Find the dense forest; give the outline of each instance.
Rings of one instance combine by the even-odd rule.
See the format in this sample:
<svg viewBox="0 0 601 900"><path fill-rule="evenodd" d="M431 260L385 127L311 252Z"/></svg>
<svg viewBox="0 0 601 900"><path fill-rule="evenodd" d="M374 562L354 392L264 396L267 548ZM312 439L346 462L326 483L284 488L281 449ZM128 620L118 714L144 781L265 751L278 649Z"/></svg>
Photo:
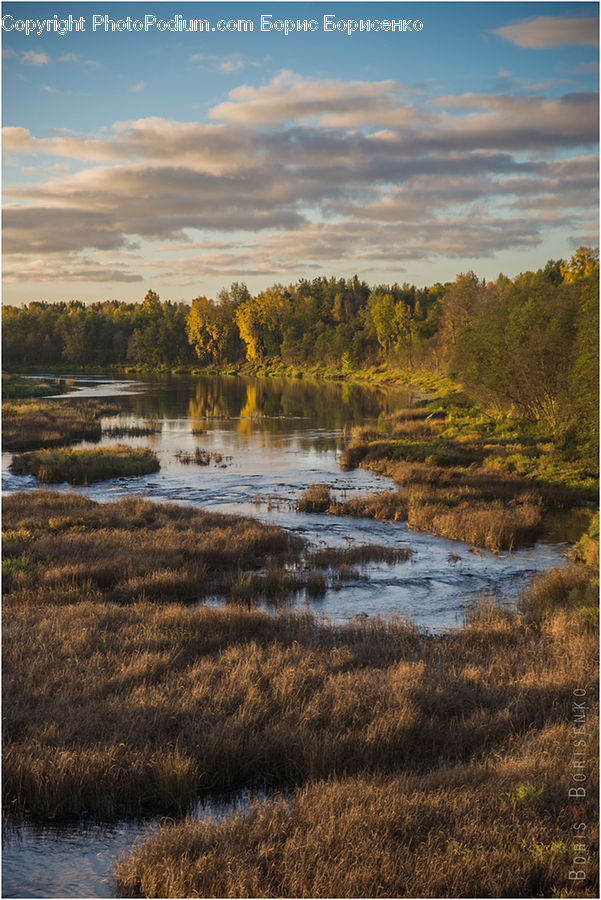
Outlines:
<svg viewBox="0 0 601 900"><path fill-rule="evenodd" d="M347 280L321 277L285 286L277 283L253 297L244 284L235 283L212 299L200 295L191 304L164 302L150 289L142 303L107 301L86 305L81 302L32 302L24 307L3 307L3 364L9 371L43 366L89 368L132 366L138 368L233 367L245 362L258 366L276 362L295 367L327 366L349 375L361 368L385 363L405 368L454 373L474 399L486 406L516 411L520 416L543 424L556 438L595 450L598 409L598 251L580 247L569 261L549 261L543 269L486 283L471 272L458 275L455 281L419 289L406 283L370 287L356 276Z"/></svg>

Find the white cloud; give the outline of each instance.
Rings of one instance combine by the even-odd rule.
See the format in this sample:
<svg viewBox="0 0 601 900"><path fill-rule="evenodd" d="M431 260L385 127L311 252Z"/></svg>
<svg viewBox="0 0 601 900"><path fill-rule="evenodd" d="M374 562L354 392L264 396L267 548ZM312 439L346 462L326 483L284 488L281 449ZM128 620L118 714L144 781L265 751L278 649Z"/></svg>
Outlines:
<svg viewBox="0 0 601 900"><path fill-rule="evenodd" d="M282 73L262 88L240 86L212 111L212 122L183 122L151 117L117 123L95 134L61 133L42 138L19 126L4 128L4 146L10 160L33 156L45 179L39 183L5 187L4 244L11 279L31 280L48 259L48 279L95 280L137 280L150 263L131 255L133 242L146 244L153 266L163 279L192 279L204 274L235 276L330 269L340 265L360 271L398 269L403 261L447 256L477 258L503 250L538 245L551 227L573 234L594 216L598 189L597 157L581 148L597 136L596 94L572 94L556 97L486 92L416 99L397 82L318 80ZM79 171L71 173L49 168L54 159L79 162Z"/></svg>
<svg viewBox="0 0 601 900"><path fill-rule="evenodd" d="M254 126L272 125L289 120L300 121L315 120L323 125L335 127L357 127L368 124L378 124L390 127L405 126L412 120L414 111L410 105L402 103L401 96L404 87L395 81L369 82L365 81L343 82L337 79L317 80L304 78L284 69L267 85L257 88L245 85L236 88L229 93L229 100L213 108L210 113L211 120Z"/></svg>
<svg viewBox="0 0 601 900"><path fill-rule="evenodd" d="M47 54L42 52L38 53L32 50L28 51L24 51L21 56L20 63L38 66L47 64L50 62L50 58Z"/></svg>
<svg viewBox="0 0 601 900"><path fill-rule="evenodd" d="M599 42L599 22L598 17L581 17L542 16L528 21L524 21L494 29L491 32L520 47L526 48L543 49L564 45L577 44L591 46L597 46Z"/></svg>
<svg viewBox="0 0 601 900"><path fill-rule="evenodd" d="M145 81L141 81L136 84L132 86L129 88L130 92L134 93L138 93L145 89Z"/></svg>
<svg viewBox="0 0 601 900"><path fill-rule="evenodd" d="M91 69L96 69L101 67L101 64L96 61L83 58L80 54L71 52L64 54L58 58L58 62L71 63L87 67Z"/></svg>
<svg viewBox="0 0 601 900"><path fill-rule="evenodd" d="M242 54L217 55L204 53L195 53L189 57L189 62L204 69L216 71L220 71L226 74L232 74L243 70L248 67L256 67L264 64L268 58L262 59L254 59Z"/></svg>

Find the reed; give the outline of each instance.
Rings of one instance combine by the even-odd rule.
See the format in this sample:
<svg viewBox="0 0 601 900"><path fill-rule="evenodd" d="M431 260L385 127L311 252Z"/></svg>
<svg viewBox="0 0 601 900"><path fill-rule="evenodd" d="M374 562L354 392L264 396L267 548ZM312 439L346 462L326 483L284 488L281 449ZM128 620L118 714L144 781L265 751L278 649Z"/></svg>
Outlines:
<svg viewBox="0 0 601 900"><path fill-rule="evenodd" d="M304 545L300 539L289 536L281 529L241 517L207 513L202 510L169 504L156 505L133 497L101 505L77 494L64 494L42 490L6 496L3 506L3 552L5 559L19 558L24 553L31 564L31 571L15 571L8 575L4 587L6 600L29 604L72 603L73 596L117 602L152 599L162 602L177 600L196 600L213 591L229 594L228 579L240 570L258 570L267 566L270 559L282 563L298 561Z"/></svg>
<svg viewBox="0 0 601 900"><path fill-rule="evenodd" d="M371 562L385 563L390 565L411 559L413 552L409 547L391 547L386 545L372 544L366 545L358 545L340 548L323 548L310 554L308 558L309 563L318 568L334 568L349 565L365 565Z"/></svg>
<svg viewBox="0 0 601 900"><path fill-rule="evenodd" d="M14 455L10 468L13 473L18 475L33 474L41 483L52 483L89 484L96 481L113 478L146 474L157 471L160 467L158 459L151 450L144 448L133 448L126 445L117 445L98 449L73 450L68 448L42 449Z"/></svg>
<svg viewBox="0 0 601 900"><path fill-rule="evenodd" d="M100 589L73 592L67 584L62 604L40 603L11 591L4 602L4 800L8 811L42 817L86 814L113 815L182 808L199 793L257 782L289 787L332 776L426 774L441 767L483 765L490 757L502 758L514 740L526 740L533 730L561 727L569 720L574 690L585 686L592 703L596 676L596 636L569 602L555 601L544 616L491 614L455 632L434 637L403 621L357 620L334 626L305 615L280 612L270 615L236 605L220 609L138 601L122 605L106 602ZM168 784L174 798L170 806L165 799Z"/></svg>
<svg viewBox="0 0 601 900"><path fill-rule="evenodd" d="M114 438L129 437L136 437L147 436L160 433L162 429L161 424L157 421L149 421L142 425L116 425L103 429L103 434L108 437Z"/></svg>
<svg viewBox="0 0 601 900"><path fill-rule="evenodd" d="M62 399L42 401L31 400L13 401L2 404L2 437L5 450L21 450L62 445L83 439L93 441L100 440L102 432L100 419L104 415L115 415L119 410L115 405L98 401L86 400L76 401Z"/></svg>
<svg viewBox="0 0 601 900"><path fill-rule="evenodd" d="M573 837L573 815L566 800L563 774L570 765L570 724L549 725L513 741L501 758L491 753L481 764L460 765L421 776L407 773L391 777L361 775L331 778L324 782L311 783L288 798L277 799L263 807L256 806L221 823L189 820L165 825L116 865L117 886L130 895L149 897L542 897L598 897L595 836L582 843ZM592 774L596 769L593 740L583 761ZM575 892L570 872L577 869L587 873ZM590 808L588 825L594 822L595 809ZM596 777L590 791L594 796Z"/></svg>
<svg viewBox="0 0 601 900"><path fill-rule="evenodd" d="M296 505L297 511L306 512L324 512L330 507L331 501L330 490L327 484L320 483L314 484L308 486L299 499Z"/></svg>

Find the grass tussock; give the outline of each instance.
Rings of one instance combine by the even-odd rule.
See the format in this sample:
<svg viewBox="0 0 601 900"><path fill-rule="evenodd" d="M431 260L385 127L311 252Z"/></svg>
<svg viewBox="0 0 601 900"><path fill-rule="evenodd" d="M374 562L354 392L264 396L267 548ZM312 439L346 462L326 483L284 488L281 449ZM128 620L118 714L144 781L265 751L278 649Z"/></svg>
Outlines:
<svg viewBox="0 0 601 900"><path fill-rule="evenodd" d="M133 437L137 437L148 436L161 433L162 429L161 423L157 420L148 420L142 425L116 425L103 429L103 434L108 437L112 438Z"/></svg>
<svg viewBox="0 0 601 900"><path fill-rule="evenodd" d="M44 449L22 453L13 456L10 468L15 475L33 474L41 483L52 483L89 484L97 481L118 477L142 475L158 471L160 467L159 460L149 448L133 448L126 445L116 445L97 449L74 450L67 448Z"/></svg>
<svg viewBox="0 0 601 900"><path fill-rule="evenodd" d="M347 500L333 501L327 511L334 515L372 518L382 520L404 521L408 518L409 502L409 497L406 491L385 491L371 494L361 494Z"/></svg>
<svg viewBox="0 0 601 900"><path fill-rule="evenodd" d="M224 464L224 457L219 451L210 451L196 447L193 453L182 449L176 451L174 455L177 461L186 465L194 464L202 466L209 466L212 460L215 465L219 465L224 468L231 461L232 457L225 457L226 462Z"/></svg>
<svg viewBox="0 0 601 900"><path fill-rule="evenodd" d="M499 503L476 503L472 501L456 501L455 497L441 499L420 495L411 497L407 525L413 530L429 532L453 540L461 540L492 551L511 550L534 543L541 533L542 519L540 505L532 503L514 503L507 507Z"/></svg>
<svg viewBox="0 0 601 900"><path fill-rule="evenodd" d="M5 402L2 407L2 436L4 449L9 451L59 446L81 440L99 441L102 434L101 416L116 414L119 408L112 404L89 400L74 401L61 399L44 401L29 400Z"/></svg>
<svg viewBox="0 0 601 900"><path fill-rule="evenodd" d="M311 564L318 568L337 568L352 565L365 565L371 562L393 564L408 560L412 557L413 551L407 547L393 547L377 544L367 544L338 548L332 548L328 547L320 549L309 555L308 559Z"/></svg>
<svg viewBox="0 0 601 900"><path fill-rule="evenodd" d="M330 488L327 484L319 483L308 486L299 499L296 505L297 511L310 513L327 511L330 506L331 502Z"/></svg>

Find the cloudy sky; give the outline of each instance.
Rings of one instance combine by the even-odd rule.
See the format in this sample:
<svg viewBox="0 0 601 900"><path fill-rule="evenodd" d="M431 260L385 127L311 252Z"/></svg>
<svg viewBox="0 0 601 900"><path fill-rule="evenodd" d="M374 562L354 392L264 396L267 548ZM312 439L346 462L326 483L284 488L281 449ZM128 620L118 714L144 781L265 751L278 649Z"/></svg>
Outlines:
<svg viewBox="0 0 601 900"><path fill-rule="evenodd" d="M571 254L579 244L598 245L598 5L594 3L381 3L377 2L265 3L3 3L3 282L5 302L20 303L40 299L141 299L151 286L165 299L190 299L243 279L252 290L315 275L362 276L371 284L398 281L426 285L471 268L483 277L517 273ZM91 30L94 14L119 19L207 19L209 32ZM17 29L19 21L69 16L84 17L86 32L28 34ZM407 31L323 31L324 13L336 21L411 19ZM316 19L318 31L299 34L260 30L262 14L276 20ZM253 32L220 32L217 22L251 19Z"/></svg>

